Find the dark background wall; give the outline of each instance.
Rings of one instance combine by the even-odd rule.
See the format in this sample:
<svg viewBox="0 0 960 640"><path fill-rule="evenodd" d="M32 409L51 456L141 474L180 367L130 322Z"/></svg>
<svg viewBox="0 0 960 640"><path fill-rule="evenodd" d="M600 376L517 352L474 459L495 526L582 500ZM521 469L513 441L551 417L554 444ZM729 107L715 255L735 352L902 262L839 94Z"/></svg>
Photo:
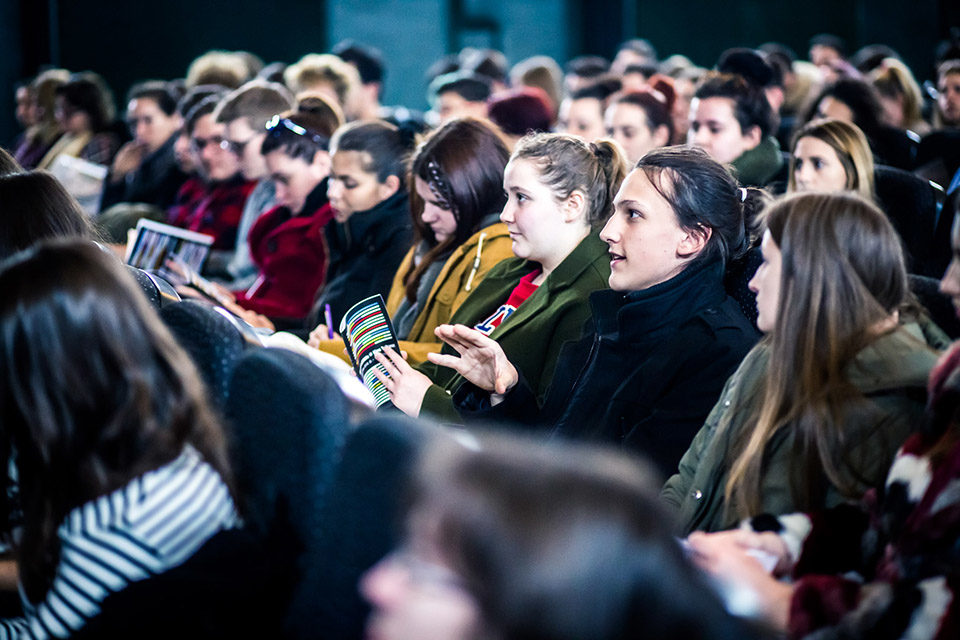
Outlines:
<svg viewBox="0 0 960 640"><path fill-rule="evenodd" d="M949 26L960 25L960 3L955 0L790 0L690 0L674 2L631 0L168 0L145 3L127 0L0 0L0 141L8 141L15 133L12 93L15 81L34 75L43 64L57 64L73 70L94 69L105 76L119 99L136 79L182 77L191 59L210 48L248 49L268 60L294 61L306 52L325 50L346 36L382 47L389 66L385 102L424 107L423 71L433 59L466 45L500 47L513 62L541 52L562 62L583 52L611 56L621 40L638 35L649 38L663 56L681 52L700 64L710 66L723 49L737 45L755 46L772 39L786 43L804 56L810 35L829 31L846 38L852 48L880 41L898 49L921 79L930 77L935 43L946 36Z"/></svg>

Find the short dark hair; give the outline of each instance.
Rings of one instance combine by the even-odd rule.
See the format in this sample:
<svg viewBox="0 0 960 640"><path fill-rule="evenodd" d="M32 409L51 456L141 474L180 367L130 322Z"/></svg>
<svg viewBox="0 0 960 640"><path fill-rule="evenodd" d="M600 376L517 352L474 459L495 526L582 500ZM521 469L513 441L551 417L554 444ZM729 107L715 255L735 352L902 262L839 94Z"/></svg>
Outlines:
<svg viewBox="0 0 960 640"><path fill-rule="evenodd" d="M610 67L610 62L605 58L598 56L581 56L571 59L564 67L564 73L578 76L586 78L592 78L600 76L608 72Z"/></svg>
<svg viewBox="0 0 960 640"><path fill-rule="evenodd" d="M746 48L732 48L723 52L717 62L716 69L720 72L740 75L750 82L761 88L782 85L782 76L778 78L775 71L759 52Z"/></svg>
<svg viewBox="0 0 960 640"><path fill-rule="evenodd" d="M351 39L346 39L334 46L331 52L346 62L353 64L357 69L363 84L382 83L385 76L385 70L382 53L377 48L357 42Z"/></svg>
<svg viewBox="0 0 960 640"><path fill-rule="evenodd" d="M862 130L868 139L872 139L882 126L881 120L883 109L877 90L869 83L863 80L852 78L842 78L823 88L811 103L802 123L807 123L815 118L820 102L826 97L831 97L847 106L852 111L854 124Z"/></svg>
<svg viewBox="0 0 960 640"><path fill-rule="evenodd" d="M461 68L475 73L491 80L506 83L508 79L509 66L505 55L500 51L493 49L465 49L460 53Z"/></svg>
<svg viewBox="0 0 960 640"><path fill-rule="evenodd" d="M201 117L212 114L215 110L221 99L221 95L209 95L201 100L191 108L184 119L184 129L188 135L192 135L197 123Z"/></svg>
<svg viewBox="0 0 960 640"><path fill-rule="evenodd" d="M749 82L740 75L711 72L703 80L695 92L695 97L701 100L714 97L728 98L734 103L734 116L744 134L751 128L755 126L759 128L762 138L769 136L774 129L774 115L765 94L761 88Z"/></svg>
<svg viewBox="0 0 960 640"><path fill-rule="evenodd" d="M294 99L291 93L284 85L257 79L245 84L231 92L221 100L215 112L216 121L227 124L241 118L245 120L251 129L262 131L267 121L276 114L288 111L294 107Z"/></svg>
<svg viewBox="0 0 960 640"><path fill-rule="evenodd" d="M822 46L835 49L841 56L845 56L846 52L846 42L841 38L833 34L823 33L812 36L809 42L810 47L817 46Z"/></svg>
<svg viewBox="0 0 960 640"><path fill-rule="evenodd" d="M205 99L212 96L221 97L226 93L225 89L218 85L201 85L189 89L179 100L177 104L177 112L183 118L185 122L192 109Z"/></svg>
<svg viewBox="0 0 960 640"><path fill-rule="evenodd" d="M491 89L489 80L475 73L463 71L459 71L437 77L431 84L429 93L434 99L445 93L452 92L460 96L465 100L471 102L484 102L490 97Z"/></svg>
<svg viewBox="0 0 960 640"><path fill-rule="evenodd" d="M179 98L175 90L173 90L167 82L158 80L140 82L133 85L127 94L127 102L140 99L149 99L156 103L158 107L165 115L170 116L176 113L178 100Z"/></svg>
<svg viewBox="0 0 960 640"><path fill-rule="evenodd" d="M111 125L115 114L112 95L104 80L99 75L92 72L80 72L72 75L68 81L56 89L56 95L60 96L74 108L86 114L90 118L91 128L95 133L103 131Z"/></svg>
<svg viewBox="0 0 960 640"><path fill-rule="evenodd" d="M642 38L635 38L622 42L617 51L622 51L627 50L649 59L652 63L656 63L658 59L657 51L649 40Z"/></svg>
<svg viewBox="0 0 960 640"><path fill-rule="evenodd" d="M333 154L339 151L353 151L367 154L370 161L362 166L363 171L377 175L378 182L384 183L390 175L398 176L401 185L405 183L407 159L415 138L409 130L400 128L385 121L374 120L353 122L338 129L330 140L330 149Z"/></svg>

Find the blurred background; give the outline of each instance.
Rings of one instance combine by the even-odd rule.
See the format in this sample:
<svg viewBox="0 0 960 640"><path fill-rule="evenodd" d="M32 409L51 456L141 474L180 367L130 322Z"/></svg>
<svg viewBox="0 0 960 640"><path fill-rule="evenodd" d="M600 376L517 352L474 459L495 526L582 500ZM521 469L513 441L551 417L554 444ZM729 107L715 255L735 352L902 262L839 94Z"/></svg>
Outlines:
<svg viewBox="0 0 960 640"><path fill-rule="evenodd" d="M871 43L886 43L899 52L920 81L933 77L934 44L948 36L949 27L960 25L960 2L954 0L808 0L801 2L777 0L691 0L675 2L624 0L237 0L171 0L143 2L124 0L0 0L0 83L7 97L0 101L0 139L8 140L15 135L13 88L16 82L34 75L45 66L54 65L77 71L91 69L103 75L119 100L133 82L149 78L170 79L183 76L190 61L208 49L250 50L265 60L292 63L305 53L325 51L347 36L382 49L388 66L383 104L403 104L415 109L426 107L424 74L429 64L441 56L468 46L500 48L512 63L535 54L549 55L562 64L572 57L588 53L611 57L621 41L637 36L649 39L662 57L681 52L700 65L711 67L721 51L732 46L755 46L768 41L783 42L805 58L810 36L827 31L846 39L850 51Z"/></svg>

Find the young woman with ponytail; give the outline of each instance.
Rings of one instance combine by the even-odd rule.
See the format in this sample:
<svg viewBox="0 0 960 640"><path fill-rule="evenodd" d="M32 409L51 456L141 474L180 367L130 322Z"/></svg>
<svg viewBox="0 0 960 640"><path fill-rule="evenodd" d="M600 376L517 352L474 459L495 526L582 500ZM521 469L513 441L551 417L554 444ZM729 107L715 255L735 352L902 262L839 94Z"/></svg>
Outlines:
<svg viewBox="0 0 960 640"><path fill-rule="evenodd" d="M615 199L615 211L598 236L608 245L611 270L608 290L594 292L590 297L592 317L582 338L562 350L548 393L539 401L524 374L505 357L498 344L462 326L440 328L440 334L461 356L441 356L433 361L459 369L473 384L463 386L454 398L464 416L536 426L552 435L617 443L644 453L666 473L673 470L715 402L724 384L759 336L722 285L726 262L747 248L744 220L762 198L756 190L741 190L729 172L699 149L672 147L649 151L625 180Z"/></svg>
<svg viewBox="0 0 960 640"><path fill-rule="evenodd" d="M813 510L859 499L868 489L880 486L896 450L922 419L927 377L947 339L936 327L911 313L906 303L910 297L900 242L888 219L874 205L853 194L818 194L791 195L768 209L762 247L764 261L749 285L757 295L759 329L767 334L727 383L716 406L663 490L665 500L679 508L682 532L727 530L743 519L765 513L773 515Z"/></svg>
<svg viewBox="0 0 960 640"><path fill-rule="evenodd" d="M590 314L588 299L590 292L606 287L610 261L596 233L612 212L613 199L625 174L625 163L614 141L584 142L581 138L563 134L532 134L519 141L505 170L503 187L508 199L499 219L507 225L515 257L499 263L453 315L452 322L469 326L497 343L522 372L537 396L547 390L562 343L577 338ZM388 349L378 356L389 374L382 378L396 407L411 415L426 413L444 421L457 422L461 419L451 397L467 380L455 370L439 365L433 357L416 371L400 355ZM455 353L450 347L444 347L444 353Z"/></svg>

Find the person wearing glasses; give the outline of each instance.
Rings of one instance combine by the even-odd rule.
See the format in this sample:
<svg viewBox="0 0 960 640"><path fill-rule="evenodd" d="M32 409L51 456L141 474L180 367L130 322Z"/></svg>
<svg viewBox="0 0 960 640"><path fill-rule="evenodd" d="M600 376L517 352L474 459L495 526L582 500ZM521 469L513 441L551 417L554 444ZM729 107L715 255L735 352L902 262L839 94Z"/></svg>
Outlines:
<svg viewBox="0 0 960 640"><path fill-rule="evenodd" d="M178 193L176 202L169 212L168 223L193 231L213 236L212 251L232 253L235 247L238 228L244 206L256 183L245 179L240 171L240 162L226 138L226 126L216 121L213 114L220 98L214 95L204 99L192 108L185 119L185 126L190 142L190 151L196 163L197 174L183 185ZM223 259L215 254L210 257L215 260Z"/></svg>
<svg viewBox="0 0 960 640"><path fill-rule="evenodd" d="M276 205L274 184L261 151L261 146L267 134L266 125L275 114L286 112L294 108L294 98L286 88L279 84L258 80L247 83L224 97L214 112L214 120L226 126L225 139L240 162L240 170L246 180L256 181L256 186L246 201L238 229L236 249L225 264L214 266L213 274L224 284L235 290L244 289L252 285L258 274L258 270L251 257L247 239L250 230L260 217Z"/></svg>
<svg viewBox="0 0 960 640"><path fill-rule="evenodd" d="M166 208L173 204L180 187L188 177L177 165L173 147L182 124L182 120L176 109L179 95L168 83L161 81L148 81L134 86L128 94L126 118L133 140L123 145L118 152L105 185L100 207L102 211L119 202L144 203Z"/></svg>

